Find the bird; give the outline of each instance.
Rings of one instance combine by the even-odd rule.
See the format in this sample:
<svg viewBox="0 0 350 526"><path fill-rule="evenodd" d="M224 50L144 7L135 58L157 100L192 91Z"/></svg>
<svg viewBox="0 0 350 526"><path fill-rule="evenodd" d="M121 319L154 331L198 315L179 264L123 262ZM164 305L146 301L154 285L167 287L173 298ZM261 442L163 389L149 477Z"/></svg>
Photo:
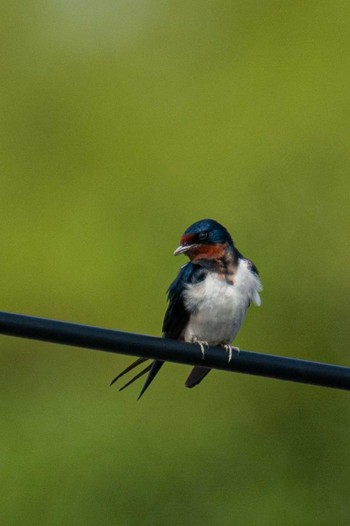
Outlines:
<svg viewBox="0 0 350 526"><path fill-rule="evenodd" d="M190 260L181 267L176 277L167 290L168 305L163 322L163 337L198 344L205 359L205 348L210 345L224 347L228 355L228 361L232 359L233 351L239 352L239 348L231 346L243 322L250 304L261 305L260 293L262 288L258 270L252 261L246 258L240 253L227 229L214 219L202 219L189 226L180 238L180 244L174 252L175 257L184 253ZM140 399L163 365L165 361L155 360L119 389L123 390L144 374L149 373L138 397ZM194 366L185 383L186 387L191 388L199 384L210 371L210 368L203 366ZM134 368L148 360L140 357L112 380L111 385Z"/></svg>

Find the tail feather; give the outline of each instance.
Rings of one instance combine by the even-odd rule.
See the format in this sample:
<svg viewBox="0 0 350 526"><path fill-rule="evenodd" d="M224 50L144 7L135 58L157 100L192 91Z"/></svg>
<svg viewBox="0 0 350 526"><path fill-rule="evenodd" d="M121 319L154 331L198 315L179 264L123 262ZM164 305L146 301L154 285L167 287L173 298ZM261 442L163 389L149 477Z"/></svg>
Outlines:
<svg viewBox="0 0 350 526"><path fill-rule="evenodd" d="M154 360L151 365L148 375L140 393L137 399L138 400L139 400L153 380L157 374L164 363L163 361L155 360Z"/></svg>
<svg viewBox="0 0 350 526"><path fill-rule="evenodd" d="M118 390L121 391L123 390L149 371L151 370L152 364L149 365L139 373L123 386Z"/></svg>
<svg viewBox="0 0 350 526"><path fill-rule="evenodd" d="M163 361L155 360L145 368L124 385L119 389L119 392L123 390L134 382L148 372L148 375L140 393L137 399L140 399L157 374L164 363ZM133 369L148 360L145 358L139 358L119 374L113 379L110 385L112 385L120 378Z"/></svg>
<svg viewBox="0 0 350 526"><path fill-rule="evenodd" d="M185 383L185 387L191 388L199 384L210 371L212 369L200 366L195 366L192 370Z"/></svg>
<svg viewBox="0 0 350 526"><path fill-rule="evenodd" d="M139 358L125 369L113 379L110 385L113 385L116 381L127 373L131 370L147 360L146 358Z"/></svg>

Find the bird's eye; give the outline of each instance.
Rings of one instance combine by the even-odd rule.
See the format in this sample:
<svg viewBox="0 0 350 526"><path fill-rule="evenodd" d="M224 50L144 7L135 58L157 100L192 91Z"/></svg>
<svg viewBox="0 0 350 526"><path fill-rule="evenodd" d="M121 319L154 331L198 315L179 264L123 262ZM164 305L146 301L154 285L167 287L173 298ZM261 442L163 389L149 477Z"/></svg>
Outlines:
<svg viewBox="0 0 350 526"><path fill-rule="evenodd" d="M200 234L199 232L198 239L201 241L203 241L207 239L208 237L208 233L206 232L201 232Z"/></svg>

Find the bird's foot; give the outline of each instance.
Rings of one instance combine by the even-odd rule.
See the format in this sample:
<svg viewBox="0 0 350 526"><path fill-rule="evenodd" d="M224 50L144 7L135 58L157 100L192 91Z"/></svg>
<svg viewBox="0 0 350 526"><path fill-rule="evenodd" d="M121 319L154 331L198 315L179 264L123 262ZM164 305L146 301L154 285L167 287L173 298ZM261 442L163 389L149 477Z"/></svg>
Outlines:
<svg viewBox="0 0 350 526"><path fill-rule="evenodd" d="M240 353L240 349L239 348L235 346L231 346L230 344L222 344L222 346L225 350L228 356L228 363L230 363L232 359L233 355L233 351L237 352L238 355Z"/></svg>
<svg viewBox="0 0 350 526"><path fill-rule="evenodd" d="M208 342L204 341L201 341L196 338L193 338L192 343L198 344L200 347L202 354L202 358L204 361L205 357L205 347L209 348L209 346Z"/></svg>

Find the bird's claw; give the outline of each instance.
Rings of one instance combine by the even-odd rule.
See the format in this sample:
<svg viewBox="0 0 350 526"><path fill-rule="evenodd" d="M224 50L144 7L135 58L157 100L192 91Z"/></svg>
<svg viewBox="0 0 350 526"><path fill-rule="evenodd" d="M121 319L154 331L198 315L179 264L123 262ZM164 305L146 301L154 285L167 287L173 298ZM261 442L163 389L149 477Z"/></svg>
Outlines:
<svg viewBox="0 0 350 526"><path fill-rule="evenodd" d="M233 353L233 351L236 351L238 355L240 353L240 349L239 348L235 346L231 346L230 344L224 344L223 346L228 356L228 363L230 363L232 359Z"/></svg>
<svg viewBox="0 0 350 526"><path fill-rule="evenodd" d="M209 348L209 346L208 342L204 341L201 341L196 338L194 338L193 341L193 343L198 344L201 350L202 354L202 358L204 361L205 357L205 347Z"/></svg>

